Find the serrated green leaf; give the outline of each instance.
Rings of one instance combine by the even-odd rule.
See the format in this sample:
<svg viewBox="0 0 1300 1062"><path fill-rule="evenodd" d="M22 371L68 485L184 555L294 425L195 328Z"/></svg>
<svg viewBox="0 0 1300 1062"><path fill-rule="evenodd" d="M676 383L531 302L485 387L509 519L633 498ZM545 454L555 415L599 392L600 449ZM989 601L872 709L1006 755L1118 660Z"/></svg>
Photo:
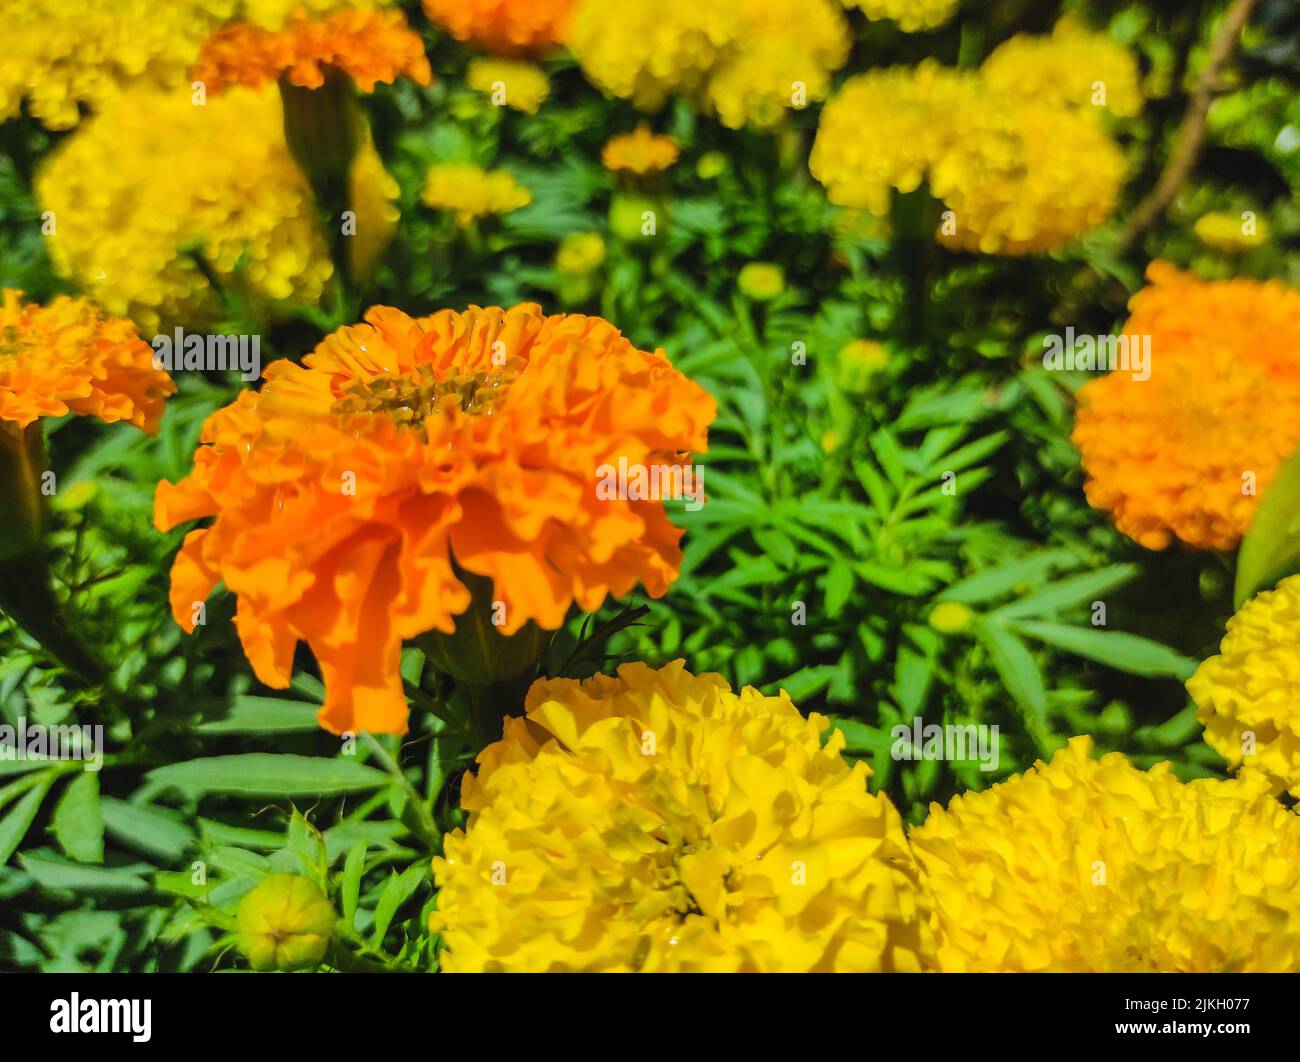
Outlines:
<svg viewBox="0 0 1300 1062"><path fill-rule="evenodd" d="M320 706L306 702L279 698L248 696L240 696L233 699L227 714L221 718L208 720L197 727L198 732L207 735L230 734L271 734L309 732L319 729L316 713Z"/></svg>
<svg viewBox="0 0 1300 1062"><path fill-rule="evenodd" d="M1015 629L1037 640L1121 671L1146 677L1167 677L1185 681L1196 670L1197 662L1160 643L1124 632L1115 632L1036 621L1022 620L1011 623Z"/></svg>
<svg viewBox="0 0 1300 1062"><path fill-rule="evenodd" d="M80 862L98 863L103 861L105 824L101 805L98 773L81 771L66 787L56 806L52 821L52 830L60 848L71 858Z"/></svg>
<svg viewBox="0 0 1300 1062"><path fill-rule="evenodd" d="M51 774L33 786L0 821L0 866L6 864L26 835L53 781Z"/></svg>
<svg viewBox="0 0 1300 1062"><path fill-rule="evenodd" d="M354 760L283 754L252 753L204 758L165 766L149 772L147 777L155 783L186 790L260 797L327 796L378 788L391 781L386 773Z"/></svg>
<svg viewBox="0 0 1300 1062"><path fill-rule="evenodd" d="M360 888L368 846L363 839L357 842L349 852L345 862L341 878L342 915L345 923L349 926L355 926L355 917L359 902Z"/></svg>
<svg viewBox="0 0 1300 1062"><path fill-rule="evenodd" d="M972 628L989 653L990 660L1025 719L1027 728L1041 750L1046 751L1046 739L1048 731L1046 694L1041 673L1028 648L1008 630L984 617L977 617Z"/></svg>
<svg viewBox="0 0 1300 1062"><path fill-rule="evenodd" d="M107 830L119 843L170 864L179 863L189 849L194 846L194 837L189 827L176 813L144 804L138 804L107 797L102 799L104 822Z"/></svg>

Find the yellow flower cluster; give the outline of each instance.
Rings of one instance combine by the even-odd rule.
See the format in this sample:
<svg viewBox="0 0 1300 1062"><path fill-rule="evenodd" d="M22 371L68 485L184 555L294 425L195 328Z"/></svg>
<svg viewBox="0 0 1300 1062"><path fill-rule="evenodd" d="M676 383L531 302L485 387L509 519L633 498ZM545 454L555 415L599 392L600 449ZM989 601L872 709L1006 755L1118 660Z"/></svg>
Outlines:
<svg viewBox="0 0 1300 1062"><path fill-rule="evenodd" d="M1300 708L1294 692L1300 687L1300 575L1282 580L1275 589L1257 595L1229 620L1219 654L1205 661L1186 685L1198 708L1198 719L1205 728L1205 739L1234 769L1243 763L1266 772L1279 792L1283 789L1300 798Z"/></svg>
<svg viewBox="0 0 1300 1062"><path fill-rule="evenodd" d="M234 12L237 0L171 0L163 5L150 0L12 0L3 4L4 45L0 48L0 121L16 116L25 98L32 115L51 129L73 128L80 120L80 104L101 109L127 86L138 83L175 85L183 81L209 28Z"/></svg>
<svg viewBox="0 0 1300 1062"><path fill-rule="evenodd" d="M324 15L345 7L360 10L367 10L390 6L395 0L239 0L237 15L244 20L267 29L277 30L283 27L293 14L300 12L308 16Z"/></svg>
<svg viewBox="0 0 1300 1062"><path fill-rule="evenodd" d="M506 213L527 205L532 201L531 194L506 171L488 171L470 163L447 163L433 165L427 173L422 195L423 203L435 209L454 214L457 226L466 227L479 218Z"/></svg>
<svg viewBox="0 0 1300 1062"><path fill-rule="evenodd" d="M549 95L550 87L546 74L540 67L526 62L489 58L477 58L468 63L466 82L470 88L490 96L496 102L528 114L535 114Z"/></svg>
<svg viewBox="0 0 1300 1062"><path fill-rule="evenodd" d="M824 109L809 166L835 204L886 213L892 190L911 192L928 179L930 190L951 212L938 236L946 245L988 253L1020 254L1049 251L1104 220L1114 207L1125 172L1125 159L1094 112L1102 110L1099 95L1079 98L1101 76L1110 78L1105 100L1123 114L1139 107L1134 60L1106 38L1067 24L1046 38L1012 38L977 72L952 71L927 60L916 67L872 71L849 80ZM1076 86L1069 78L1049 91L1038 84L1049 79L1052 64L1085 63Z"/></svg>
<svg viewBox="0 0 1300 1062"><path fill-rule="evenodd" d="M47 159L34 184L41 207L54 215L48 246L56 267L113 314L132 318L146 335L178 323L197 330L214 320L219 307L204 271L255 299L316 301L332 272L310 191L283 144L281 105L276 90L233 89L199 107L187 95L144 87L129 90L84 125Z"/></svg>
<svg viewBox="0 0 1300 1062"><path fill-rule="evenodd" d="M586 681L540 680L528 693L525 719L507 719L503 739L480 753L478 777L466 776L461 800L470 821L445 838L445 856L433 860L440 904L431 926L443 935L443 969L451 971L914 971L930 967L932 950L922 895L898 815L886 798L868 793L866 765L847 766L840 754L844 739L837 731L823 748L824 716L803 717L785 695L768 698L749 688L734 694L718 675L691 676L678 662L657 671L637 662Z"/></svg>
<svg viewBox="0 0 1300 1062"><path fill-rule="evenodd" d="M1093 33L1068 16L1060 19L1049 36L1017 35L996 48L982 66L983 80L990 88L1046 103L1081 110L1103 108L1120 117L1134 117L1141 112L1143 104L1138 68L1132 56L1120 44L1105 34Z"/></svg>
<svg viewBox="0 0 1300 1062"><path fill-rule="evenodd" d="M960 0L843 0L844 5L860 8L868 18L874 20L894 20L905 33L933 29L945 24L954 15Z"/></svg>
<svg viewBox="0 0 1300 1062"><path fill-rule="evenodd" d="M1088 738L1075 738L1051 760L987 791L955 796L947 810L935 805L925 824L909 835L931 895L940 969L947 971L1209 971L1300 971L1300 818L1273 799L1266 781L1253 772L1239 781L1200 780L1184 785L1165 764L1143 773L1116 752L1093 761Z"/></svg>
<svg viewBox="0 0 1300 1062"><path fill-rule="evenodd" d="M767 128L779 121L787 109L826 97L831 74L846 60L851 39L841 10L830 0L625 0L614 20L602 0L581 0L575 13L568 44L589 78L604 90L649 111L659 108L673 94L695 95L711 106L726 126Z"/></svg>

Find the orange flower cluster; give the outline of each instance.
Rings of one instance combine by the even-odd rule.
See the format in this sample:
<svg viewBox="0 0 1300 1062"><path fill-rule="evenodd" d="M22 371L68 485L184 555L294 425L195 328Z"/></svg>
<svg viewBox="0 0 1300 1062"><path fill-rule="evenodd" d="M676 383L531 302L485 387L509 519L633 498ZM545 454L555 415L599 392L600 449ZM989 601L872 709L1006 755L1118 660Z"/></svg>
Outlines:
<svg viewBox="0 0 1300 1062"><path fill-rule="evenodd" d="M1134 296L1124 333L1132 342L1150 336L1150 377L1144 380L1127 371L1115 371L1081 388L1073 438L1081 453L1089 503L1112 513L1120 530L1148 548L1162 549L1176 537L1194 548L1232 549L1250 526L1258 498L1285 457L1300 444L1300 292L1277 283L1244 280L1205 282L1158 261L1148 268L1149 286Z"/></svg>
<svg viewBox="0 0 1300 1062"><path fill-rule="evenodd" d="M431 21L444 27L458 40L474 42L493 54L518 55L541 52L565 40L576 0L423 0L424 11Z"/></svg>
<svg viewBox="0 0 1300 1062"><path fill-rule="evenodd" d="M391 83L403 74L426 86L433 78L421 39L409 27L402 12L343 8L315 20L300 12L277 31L246 22L233 22L219 29L206 40L192 74L214 94L234 84L255 87L283 77L292 85L316 89L324 83L327 66L347 73L363 92L372 92L377 82Z"/></svg>
<svg viewBox="0 0 1300 1062"><path fill-rule="evenodd" d="M664 594L680 566L679 530L669 522L661 500L601 498L596 491L600 466L625 461L649 467L690 461L684 452L703 452L715 407L712 398L657 353L639 351L606 320L578 315L547 317L532 303L506 310L474 307L416 319L389 307L371 308L364 324L342 328L324 340L301 366L282 360L268 367L261 392L248 391L208 420L193 472L179 484L160 483L154 520L161 531L192 519L216 517L210 527L189 532L173 567L171 601L178 622L192 630L194 608L220 579L239 598L236 626L257 677L273 687L288 686L296 643L305 639L320 663L328 691L319 722L330 731L405 732L407 712L399 672L401 642L432 630L450 633L472 599L456 568L489 578L505 616L499 632L509 636L530 620L547 629L560 627L572 602L589 611L640 582L653 596Z"/></svg>
<svg viewBox="0 0 1300 1062"><path fill-rule="evenodd" d="M20 291L5 289L0 304L0 420L25 428L40 418L75 414L95 416L106 422L126 421L148 432L156 432L166 398L176 387L166 372L153 368L153 350L140 338L130 321L104 316L90 300L58 296L44 307L22 302Z"/></svg>
<svg viewBox="0 0 1300 1062"><path fill-rule="evenodd" d="M605 143L602 150L602 165L609 171L623 171L643 176L659 173L671 167L680 156L680 148L672 138L652 133L646 123L640 123L634 132L614 136Z"/></svg>

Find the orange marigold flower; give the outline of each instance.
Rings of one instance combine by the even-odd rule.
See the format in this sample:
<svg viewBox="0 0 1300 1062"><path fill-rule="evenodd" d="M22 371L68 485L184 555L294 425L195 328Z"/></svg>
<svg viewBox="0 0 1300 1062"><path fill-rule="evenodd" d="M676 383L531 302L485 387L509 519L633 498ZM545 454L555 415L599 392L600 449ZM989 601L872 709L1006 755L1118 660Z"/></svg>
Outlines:
<svg viewBox="0 0 1300 1062"><path fill-rule="evenodd" d="M171 604L178 622L192 630L192 610L221 579L239 599L236 626L255 673L270 686L288 685L296 642L306 640L319 661L328 689L319 722L330 731L405 732L406 712L399 671L401 641L435 630L450 634L472 598L457 569L488 578L504 611L501 634L512 635L530 620L547 630L561 626L572 603L587 611L641 583L653 597L664 594L680 567L679 536L660 501L598 493L596 483L610 465L690 467L687 452L703 452L716 405L705 391L675 370L662 353L639 351L606 320L578 315L545 316L534 303L509 309L473 307L415 319L391 307L372 307L363 324L343 328L324 339L302 365L280 360L267 368L261 392L248 391L208 420L192 473L177 485L159 484L155 518L160 531L196 518L215 517L210 527L189 532L172 570Z"/></svg>
<svg viewBox="0 0 1300 1062"><path fill-rule="evenodd" d="M677 160L681 152L675 140L669 137L652 133L645 123L641 123L633 133L616 135L604 144L601 157L603 166L609 171L626 171L642 176L668 170Z"/></svg>
<svg viewBox="0 0 1300 1062"><path fill-rule="evenodd" d="M362 91L371 92L377 82L392 83L402 74L425 86L430 83L432 75L421 39L409 27L402 11L342 8L315 20L300 11L276 31L246 22L232 22L213 33L204 44L192 76L214 94L233 84L256 87L283 77L289 84L316 89L324 83L327 67L337 68L350 76Z"/></svg>
<svg viewBox="0 0 1300 1062"><path fill-rule="evenodd" d="M1120 530L1148 548L1163 549L1175 537L1197 548L1230 549L1236 546L1252 522L1257 500L1283 460L1300 442L1300 292L1273 281L1202 281L1161 261L1148 267L1149 286L1134 296L1125 330L1129 351L1148 349L1146 371L1135 361L1085 385L1080 391L1073 439L1081 454L1089 503L1112 513Z"/></svg>
<svg viewBox="0 0 1300 1062"><path fill-rule="evenodd" d="M424 11L431 21L444 27L459 41L472 41L493 54L518 55L543 51L565 40L576 0L423 0Z"/></svg>
<svg viewBox="0 0 1300 1062"><path fill-rule="evenodd" d="M0 304L0 420L25 428L38 419L72 413L94 416L106 422L125 421L151 433L157 430L165 398L176 390L168 374L154 367L152 349L139 337L134 326L126 320L104 316L92 302L81 298L57 297L44 307L22 302L20 291L5 289Z"/></svg>

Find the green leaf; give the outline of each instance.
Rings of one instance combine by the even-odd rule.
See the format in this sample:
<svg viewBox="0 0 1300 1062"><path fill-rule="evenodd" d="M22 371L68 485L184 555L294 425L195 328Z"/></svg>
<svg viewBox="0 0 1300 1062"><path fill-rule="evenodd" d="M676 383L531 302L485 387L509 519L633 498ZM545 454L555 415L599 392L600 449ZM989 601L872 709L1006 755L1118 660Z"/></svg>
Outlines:
<svg viewBox="0 0 1300 1062"><path fill-rule="evenodd" d="M355 926L355 917L359 902L360 888L368 846L363 839L357 842L349 852L344 865L341 880L342 911L344 922L349 926Z"/></svg>
<svg viewBox="0 0 1300 1062"><path fill-rule="evenodd" d="M1028 557L980 571L952 585L938 595L936 601L970 604L985 602L1011 592L1017 585L1041 582L1053 568L1063 565L1072 559L1072 555L1064 550L1048 550Z"/></svg>
<svg viewBox="0 0 1300 1062"><path fill-rule="evenodd" d="M1015 629L1042 642L1121 671L1145 677L1169 677L1184 681L1196 670L1197 662L1160 643L1124 632L1112 632L1052 623L1025 620L1013 623Z"/></svg>
<svg viewBox="0 0 1300 1062"><path fill-rule="evenodd" d="M1045 751L1048 728L1046 695L1041 674L1027 647L1004 627L983 617L978 617L972 628L986 648L994 667L1026 720L1027 728L1037 744Z"/></svg>
<svg viewBox="0 0 1300 1062"><path fill-rule="evenodd" d="M1239 549L1233 601L1238 608L1259 589L1270 585L1300 567L1300 449L1296 449L1281 465L1276 476L1261 496L1252 524Z"/></svg>
<svg viewBox="0 0 1300 1062"><path fill-rule="evenodd" d="M104 823L111 835L122 844L170 864L178 863L184 858L186 851L194 845L194 838L188 826L172 813L147 805L128 802L105 796L102 801Z"/></svg>
<svg viewBox="0 0 1300 1062"><path fill-rule="evenodd" d="M0 821L0 866L6 864L23 840L45 797L55 778L52 774L35 785Z"/></svg>
<svg viewBox="0 0 1300 1062"><path fill-rule="evenodd" d="M186 790L258 797L327 796L378 788L391 782L389 776L384 772L351 759L309 757L300 755L251 753L204 758L165 766L152 771L146 776L153 782Z"/></svg>
<svg viewBox="0 0 1300 1062"><path fill-rule="evenodd" d="M1093 571L1070 576L999 608L992 614L1002 618L1044 615L1083 602L1091 602L1099 599L1110 590L1125 583L1135 576L1138 570L1136 564L1115 564Z"/></svg>
<svg viewBox="0 0 1300 1062"><path fill-rule="evenodd" d="M225 717L207 721L196 727L199 733L211 735L224 734L270 734L308 732L318 730L316 715L319 705L300 701L256 696L241 696L234 698Z"/></svg>
<svg viewBox="0 0 1300 1062"><path fill-rule="evenodd" d="M52 829L59 846L69 857L80 862L99 863L103 861L105 824L101 806L98 774L94 772L81 772L68 784L54 811Z"/></svg>
<svg viewBox="0 0 1300 1062"><path fill-rule="evenodd" d="M838 666L828 664L806 667L780 680L772 685L784 690L795 703L819 693L834 677Z"/></svg>
<svg viewBox="0 0 1300 1062"><path fill-rule="evenodd" d="M67 890L76 893L88 892L134 894L149 891L149 883L140 875L153 869L146 864L136 864L120 867L102 867L59 860L51 855L45 856L22 854L19 858L22 868L43 888Z"/></svg>
<svg viewBox="0 0 1300 1062"><path fill-rule="evenodd" d="M846 560L840 558L833 562L826 575L824 605L827 615L832 619L838 618L852 594L854 586L854 576L852 568Z"/></svg>
<svg viewBox="0 0 1300 1062"><path fill-rule="evenodd" d="M376 947L380 947L396 912L427 876L427 866L422 862L413 865L400 875L394 873L386 883L376 906L372 943Z"/></svg>

